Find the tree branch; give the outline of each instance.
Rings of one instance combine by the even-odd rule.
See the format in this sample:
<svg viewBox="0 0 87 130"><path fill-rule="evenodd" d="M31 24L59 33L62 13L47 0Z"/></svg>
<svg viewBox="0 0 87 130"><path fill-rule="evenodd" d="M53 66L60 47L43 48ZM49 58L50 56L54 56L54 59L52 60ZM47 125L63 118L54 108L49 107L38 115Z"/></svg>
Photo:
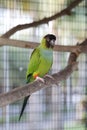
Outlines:
<svg viewBox="0 0 87 130"><path fill-rule="evenodd" d="M72 73L72 72L76 70L77 68L78 63L76 61L77 57L74 57L70 62L70 63L67 67L59 72L52 75L54 79L51 79L47 77L44 78L45 82L46 83L42 83L38 81L34 81L33 83L27 84L22 87L19 87L7 93L1 94L0 97L0 107L1 107L14 102L25 97L26 96L30 95L35 92L40 90L40 89L49 87L53 85L59 84L61 81L67 79ZM16 32L20 30L27 29L25 28L35 27L42 24L48 23L48 22L56 19L60 17L65 15L69 15L71 14L71 10L76 7L79 3L83 1L84 0L74 0L69 6L58 13L52 16L47 18L43 18L42 20L36 21L29 24L17 25L19 26L14 27L1 36L3 38L0 38L0 44L1 46L6 45L19 47L28 48L35 48L38 44L31 42L26 42L22 41L5 39L6 38L8 38ZM57 51L63 51L67 52L67 51L76 53L78 50L79 54L83 52L86 53L87 53L87 38L86 40L81 43L81 44L74 46L67 46L55 45L54 50Z"/></svg>
<svg viewBox="0 0 87 130"><path fill-rule="evenodd" d="M28 41L30 42L24 41L16 40L5 38L0 38L0 46L11 46L25 48L29 48L33 49L37 47L39 44L39 43L32 42ZM80 44L73 46L69 46L59 45L55 45L54 50L54 51L69 52L77 52L77 51L81 53L87 53L87 39L85 39L85 40L80 43Z"/></svg>
<svg viewBox="0 0 87 130"><path fill-rule="evenodd" d="M74 49L75 50L71 52L68 60L68 64L72 64L73 62L76 62L77 59L82 52L87 53L87 39L85 39L83 42L79 44L77 43L77 46L78 48ZM79 47L78 46L79 46ZM78 68L77 68L78 69Z"/></svg>
<svg viewBox="0 0 87 130"><path fill-rule="evenodd" d="M70 15L73 8L75 8L79 3L83 1L84 0L73 0L75 1L71 2L69 6L61 11L57 13L50 17L44 18L38 21L35 21L31 23L27 24L18 25L12 28L0 37L7 38L8 38L16 32L21 30L33 27L36 27L43 24L46 24L51 21L61 17L65 15Z"/></svg>
<svg viewBox="0 0 87 130"><path fill-rule="evenodd" d="M52 75L54 79L51 79L47 77L44 78L45 82L46 83L43 83L39 81L35 81L32 83L26 84L25 86L16 88L11 91L7 93L3 94L0 95L0 107L1 107L14 102L19 100L20 99L24 98L26 96L30 95L35 92L40 90L40 89L49 87L53 85L58 84L63 80L67 79L72 73L72 72L76 70L78 64L79 63L76 62L72 63L73 64L67 66L67 67L64 68L66 69L59 71L61 72L56 73Z"/></svg>

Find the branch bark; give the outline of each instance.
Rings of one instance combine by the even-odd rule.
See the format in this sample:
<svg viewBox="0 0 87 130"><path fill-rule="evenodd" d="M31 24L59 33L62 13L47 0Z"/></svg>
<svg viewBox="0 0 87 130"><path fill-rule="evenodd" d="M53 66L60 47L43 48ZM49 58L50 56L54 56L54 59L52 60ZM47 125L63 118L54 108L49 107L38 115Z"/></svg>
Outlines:
<svg viewBox="0 0 87 130"><path fill-rule="evenodd" d="M16 40L5 38L0 38L0 46L11 46L25 48L29 48L33 49L37 47L39 44L39 43L32 42L28 41L30 42L24 41ZM59 45L55 45L54 50L54 51L67 52L76 52L77 53L78 52L83 53L87 53L87 39L85 39L85 40L80 43L80 44L73 46L69 46Z"/></svg>
<svg viewBox="0 0 87 130"><path fill-rule="evenodd" d="M84 0L74 0L74 1L70 3L70 5L61 11L55 14L50 17L44 18L38 21L35 21L31 23L27 24L18 25L12 28L0 37L7 38L8 38L12 35L18 31L29 28L34 27L36 27L43 24L48 24L48 22L49 22L56 19L61 17L65 15L71 15L71 13L72 9L76 7L79 3L83 1Z"/></svg>
<svg viewBox="0 0 87 130"><path fill-rule="evenodd" d="M39 81L35 81L32 83L24 85L26 86L15 88L17 89L14 89L11 91L7 93L3 94L0 95L0 107L1 107L14 102L19 100L25 97L26 96L30 95L35 92L40 90L40 89L49 87L53 85L58 84L63 80L67 79L72 73L72 72L76 70L78 64L79 63L76 62L72 63L73 64L67 66L67 67L64 68L66 69L59 71L61 72L56 73L52 75L54 79L51 79L47 77L44 78L45 82L46 83L43 83Z"/></svg>
<svg viewBox="0 0 87 130"><path fill-rule="evenodd" d="M83 42L79 44L77 43L77 46L78 48L74 49L75 50L71 52L68 60L68 65L73 63L72 63L77 61L77 59L82 52L87 53L87 39L85 40ZM79 47L78 46L79 46ZM78 68L77 68L78 69Z"/></svg>

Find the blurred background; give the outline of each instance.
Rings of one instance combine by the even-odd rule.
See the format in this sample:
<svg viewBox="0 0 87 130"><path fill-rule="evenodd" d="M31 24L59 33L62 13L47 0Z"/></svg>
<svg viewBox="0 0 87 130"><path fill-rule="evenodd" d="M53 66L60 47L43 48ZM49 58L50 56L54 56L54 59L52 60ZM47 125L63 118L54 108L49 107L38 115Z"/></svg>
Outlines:
<svg viewBox="0 0 87 130"><path fill-rule="evenodd" d="M62 82L59 86L56 85L52 87L38 91L31 96L23 116L20 122L18 121L19 115L23 101L23 100L18 101L12 104L2 108L0 108L0 130L87 130L87 54L81 54L78 59L79 63L78 71L74 72L67 80ZM48 24L40 25L40 26L19 31L10 37L13 39L23 40L25 41L40 42L43 36L49 33L55 34L57 38L56 44L63 45L76 45L77 42L81 42L87 38L87 5L86 0L83 0L79 5L72 10L72 15L68 16L66 15L50 22ZM68 6L73 0L43 0L45 1L39 0L0 0L0 36L13 27L20 24L30 23L31 22L42 19L42 18L51 16L56 13L59 12ZM26 49L14 47L4 46L0 48L0 93L7 92L16 87L23 86L26 82L26 72L29 59L32 49ZM59 71L64 68L67 64L68 58L70 53L66 52L54 52L54 63L50 72L51 74Z"/></svg>

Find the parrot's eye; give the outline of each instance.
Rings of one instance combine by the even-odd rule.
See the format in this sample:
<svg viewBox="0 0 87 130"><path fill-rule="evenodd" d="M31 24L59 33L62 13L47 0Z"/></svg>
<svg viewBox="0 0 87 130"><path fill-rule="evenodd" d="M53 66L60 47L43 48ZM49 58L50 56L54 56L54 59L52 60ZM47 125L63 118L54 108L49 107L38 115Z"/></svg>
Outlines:
<svg viewBox="0 0 87 130"><path fill-rule="evenodd" d="M46 39L48 43L50 41L51 40L47 37Z"/></svg>

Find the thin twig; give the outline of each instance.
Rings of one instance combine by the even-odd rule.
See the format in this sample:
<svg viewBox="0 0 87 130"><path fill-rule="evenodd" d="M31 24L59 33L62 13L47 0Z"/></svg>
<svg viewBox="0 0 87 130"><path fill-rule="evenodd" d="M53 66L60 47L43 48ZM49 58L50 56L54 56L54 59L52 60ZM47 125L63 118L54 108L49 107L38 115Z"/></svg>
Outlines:
<svg viewBox="0 0 87 130"><path fill-rule="evenodd" d="M77 60L77 59L82 52L87 53L87 39L85 39L82 43L78 44L78 42L76 46L77 48L73 50L70 54L68 61L68 64L72 64L72 62L76 62ZM78 69L78 68L77 67L77 69Z"/></svg>

